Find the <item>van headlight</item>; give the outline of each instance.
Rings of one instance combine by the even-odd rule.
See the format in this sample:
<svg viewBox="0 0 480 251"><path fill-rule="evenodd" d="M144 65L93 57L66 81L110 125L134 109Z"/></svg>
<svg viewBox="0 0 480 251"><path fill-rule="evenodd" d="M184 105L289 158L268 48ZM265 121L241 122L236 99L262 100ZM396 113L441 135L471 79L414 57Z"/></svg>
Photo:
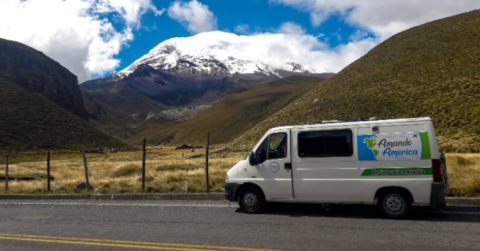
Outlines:
<svg viewBox="0 0 480 251"><path fill-rule="evenodd" d="M229 175L227 173L226 176L225 181L228 182L229 182Z"/></svg>

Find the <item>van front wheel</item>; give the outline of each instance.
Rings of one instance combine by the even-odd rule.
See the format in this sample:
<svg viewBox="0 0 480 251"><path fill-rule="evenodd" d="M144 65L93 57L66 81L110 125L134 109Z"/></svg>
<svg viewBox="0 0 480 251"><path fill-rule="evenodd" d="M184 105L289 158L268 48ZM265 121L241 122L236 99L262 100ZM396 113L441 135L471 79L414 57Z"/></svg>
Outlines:
<svg viewBox="0 0 480 251"><path fill-rule="evenodd" d="M377 205L380 211L384 215L389 218L396 219L404 217L408 214L411 208L411 202L408 195L404 191L398 190L388 190L380 194L377 201Z"/></svg>
<svg viewBox="0 0 480 251"><path fill-rule="evenodd" d="M239 205L242 210L247 213L254 214L259 213L263 211L266 203L261 192L257 189L253 187L246 187L240 191L239 200Z"/></svg>

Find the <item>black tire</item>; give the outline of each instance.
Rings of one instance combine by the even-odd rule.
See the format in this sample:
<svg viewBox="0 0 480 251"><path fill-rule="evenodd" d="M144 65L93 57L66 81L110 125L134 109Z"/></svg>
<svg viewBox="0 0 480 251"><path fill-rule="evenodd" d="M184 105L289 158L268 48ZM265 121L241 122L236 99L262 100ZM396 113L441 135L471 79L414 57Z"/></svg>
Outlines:
<svg viewBox="0 0 480 251"><path fill-rule="evenodd" d="M241 190L239 194L239 198L238 202L241 209L245 212L251 214L255 214L263 212L265 210L266 202L263 196L263 195L257 188L253 187L246 187Z"/></svg>
<svg viewBox="0 0 480 251"><path fill-rule="evenodd" d="M407 216L411 209L412 202L408 193L402 190L394 189L390 189L385 191L380 194L377 200L377 206L380 212L386 217L392 219L398 219Z"/></svg>

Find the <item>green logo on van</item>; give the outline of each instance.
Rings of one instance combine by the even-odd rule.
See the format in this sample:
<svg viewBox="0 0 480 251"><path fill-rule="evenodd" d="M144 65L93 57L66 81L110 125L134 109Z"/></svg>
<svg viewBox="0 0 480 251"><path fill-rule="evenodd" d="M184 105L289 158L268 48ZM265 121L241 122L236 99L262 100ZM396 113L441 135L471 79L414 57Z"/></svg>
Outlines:
<svg viewBox="0 0 480 251"><path fill-rule="evenodd" d="M404 133L389 133L365 135L357 135L358 157L360 161L394 160L419 159L430 159L431 157L428 133L426 132L408 132Z"/></svg>
<svg viewBox="0 0 480 251"><path fill-rule="evenodd" d="M370 138L366 138L364 139L364 143L366 143L368 148L373 152L374 156L375 160L376 159L379 152L376 148L375 150L374 148L376 145L376 141L377 137L375 134L374 136Z"/></svg>
<svg viewBox="0 0 480 251"><path fill-rule="evenodd" d="M361 176L405 176L424 175L432 175L432 168L428 167L428 168L415 167L413 168L377 168L365 169L362 174Z"/></svg>

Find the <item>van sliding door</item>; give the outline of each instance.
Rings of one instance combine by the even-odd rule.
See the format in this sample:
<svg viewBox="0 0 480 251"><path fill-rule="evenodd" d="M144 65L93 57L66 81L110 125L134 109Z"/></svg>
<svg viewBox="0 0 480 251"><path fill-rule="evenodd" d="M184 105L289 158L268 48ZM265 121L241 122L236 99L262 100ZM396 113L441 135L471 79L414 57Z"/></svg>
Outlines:
<svg viewBox="0 0 480 251"><path fill-rule="evenodd" d="M292 132L292 138L295 147L292 152L295 199L302 201L335 202L360 202L359 181L358 177L356 152L354 151L355 141L354 133L350 128L328 129L316 129L301 130L296 130Z"/></svg>

